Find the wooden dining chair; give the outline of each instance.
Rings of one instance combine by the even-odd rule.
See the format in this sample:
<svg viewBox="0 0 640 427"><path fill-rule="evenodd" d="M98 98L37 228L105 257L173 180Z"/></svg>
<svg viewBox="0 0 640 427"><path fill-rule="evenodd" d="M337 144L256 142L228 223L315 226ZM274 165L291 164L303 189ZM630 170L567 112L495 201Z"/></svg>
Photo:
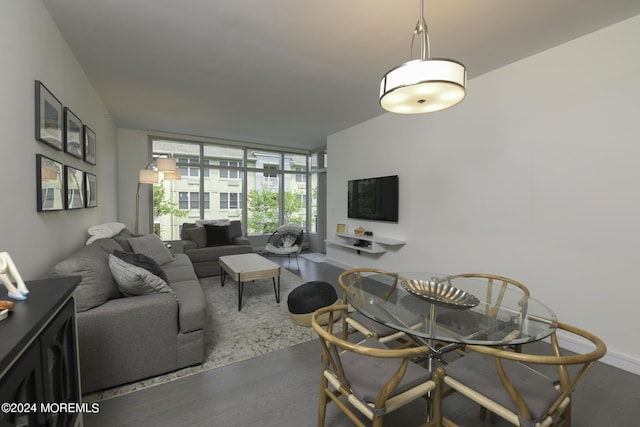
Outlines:
<svg viewBox="0 0 640 427"><path fill-rule="evenodd" d="M348 339L349 335L355 331L359 332L365 337L374 337L382 342L386 343L401 339L400 345L409 345L410 341L403 332L396 330L374 321L356 311L349 311L343 318L343 338ZM340 274L338 280L343 292L343 301L346 305L349 299L360 298L364 298L364 292L367 286L366 279L366 275L378 274L387 275L391 277L395 277L392 286L387 289L381 297L382 300L388 299L396 288L398 283L398 277L386 271L374 268L367 268L365 267L346 270Z"/></svg>
<svg viewBox="0 0 640 427"><path fill-rule="evenodd" d="M523 284L513 279L499 275L483 273L463 273L443 278L442 281L447 281L454 286L452 282L457 278L470 278L481 279L486 282L485 299L487 303L485 310L485 314L489 317L496 318L508 288L513 287L517 288L522 292L523 296L518 303L526 315L527 301L530 293L527 287Z"/></svg>
<svg viewBox="0 0 640 427"><path fill-rule="evenodd" d="M434 391L439 381L433 379L430 371L410 360L415 357L423 356L430 351L426 346L400 349L392 349L371 336L356 344L340 338L333 333L333 325L340 315L346 314L347 304L319 308L312 316L312 326L319 336L322 347L322 363L318 420L318 427L324 427L327 403L334 402L356 426L365 427L364 423L354 410L358 411L371 421L373 427L382 426L385 415ZM427 424L422 424L423 420L417 424L427 427L437 427L441 424L440 400L431 400L431 404L433 416ZM320 316L329 316L325 328L317 322Z"/></svg>
<svg viewBox="0 0 640 427"><path fill-rule="evenodd" d="M524 427L537 427L548 426L560 422L563 427L569 427L571 423L571 405L572 393L597 360L606 354L606 345L600 338L582 329L559 322L556 329L563 331L563 336L572 341L578 340L593 348L590 352L579 354L563 354L556 331L551 336L551 351L544 354L527 354L494 347L471 345L467 346L468 354L445 366L437 368L435 378L443 383L438 386L441 391L443 384L471 399L514 425ZM546 371L554 371L550 366L555 367L555 373L543 372L546 365ZM447 421L446 426L455 426L457 424Z"/></svg>
<svg viewBox="0 0 640 427"><path fill-rule="evenodd" d="M486 303L484 310L485 316L489 318L496 318L504 301L505 295L509 288L516 288L521 294L517 302L520 308L520 315L524 318L527 312L527 305L530 294L529 290L525 285L520 282L510 278L498 275L485 273L464 273L450 276L440 279L455 287L455 279L460 278L467 278L478 279L478 292L484 292L483 298ZM438 318L439 323L443 325L447 323L446 314ZM513 345L512 349L519 352L521 351L521 345ZM461 316L454 316L458 322ZM482 289L483 285L487 288Z"/></svg>

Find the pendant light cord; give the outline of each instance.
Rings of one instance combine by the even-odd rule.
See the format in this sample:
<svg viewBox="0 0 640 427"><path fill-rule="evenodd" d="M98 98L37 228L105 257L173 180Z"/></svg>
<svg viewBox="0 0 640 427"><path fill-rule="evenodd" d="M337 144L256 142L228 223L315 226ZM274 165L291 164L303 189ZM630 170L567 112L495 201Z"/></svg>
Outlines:
<svg viewBox="0 0 640 427"><path fill-rule="evenodd" d="M413 58L413 49L416 35L421 34L420 43L420 59L424 61L425 60L430 59L430 42L426 22L424 18L424 0L421 0L420 7L420 18L416 25L415 29L413 33L412 38L410 52L410 57Z"/></svg>

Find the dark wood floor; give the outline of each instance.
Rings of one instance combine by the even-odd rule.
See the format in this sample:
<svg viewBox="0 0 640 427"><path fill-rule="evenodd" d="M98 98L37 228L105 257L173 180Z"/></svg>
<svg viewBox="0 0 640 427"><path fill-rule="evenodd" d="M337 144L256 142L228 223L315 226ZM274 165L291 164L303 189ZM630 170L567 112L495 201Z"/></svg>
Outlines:
<svg viewBox="0 0 640 427"><path fill-rule="evenodd" d="M149 426L205 426L236 427L254 426L293 427L316 426L316 420L320 369L319 342L313 341L303 344L136 392L100 402L100 413L84 415L86 427ZM573 413L573 427L625 427L636 426L640 417L640 377L598 362L574 394ZM511 425L500 419L496 424L478 420L478 407L462 397L454 395L446 399L444 413L462 426L489 426L500 427ZM293 260L290 270L308 280L323 280L337 285L337 277L341 270L332 266L300 258L300 273ZM385 426L402 426L419 425L424 416L424 404L418 401L387 416ZM354 425L338 410L331 405L327 412L326 426L345 427ZM287 258L271 258L287 268Z"/></svg>

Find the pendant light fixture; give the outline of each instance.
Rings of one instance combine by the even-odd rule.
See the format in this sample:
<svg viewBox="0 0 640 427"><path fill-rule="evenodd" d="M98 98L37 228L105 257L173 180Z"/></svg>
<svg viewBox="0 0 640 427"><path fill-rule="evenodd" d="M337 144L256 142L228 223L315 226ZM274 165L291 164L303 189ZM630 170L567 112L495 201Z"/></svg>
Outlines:
<svg viewBox="0 0 640 427"><path fill-rule="evenodd" d="M387 111L403 114L413 114L433 112L448 108L462 101L466 94L466 69L464 65L456 61L445 59L430 59L430 42L424 15L424 0L420 0L420 18L413 33L412 44L417 34L420 38L420 58L405 63L391 70L382 78L380 86L380 105Z"/></svg>

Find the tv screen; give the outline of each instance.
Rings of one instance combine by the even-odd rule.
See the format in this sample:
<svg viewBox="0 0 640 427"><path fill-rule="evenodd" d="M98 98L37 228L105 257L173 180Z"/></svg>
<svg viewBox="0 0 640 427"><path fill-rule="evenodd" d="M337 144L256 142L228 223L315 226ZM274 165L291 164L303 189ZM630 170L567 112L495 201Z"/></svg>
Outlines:
<svg viewBox="0 0 640 427"><path fill-rule="evenodd" d="M348 218L383 221L398 222L398 217L399 199L398 195L399 191L399 184L398 175L354 180L348 181Z"/></svg>

